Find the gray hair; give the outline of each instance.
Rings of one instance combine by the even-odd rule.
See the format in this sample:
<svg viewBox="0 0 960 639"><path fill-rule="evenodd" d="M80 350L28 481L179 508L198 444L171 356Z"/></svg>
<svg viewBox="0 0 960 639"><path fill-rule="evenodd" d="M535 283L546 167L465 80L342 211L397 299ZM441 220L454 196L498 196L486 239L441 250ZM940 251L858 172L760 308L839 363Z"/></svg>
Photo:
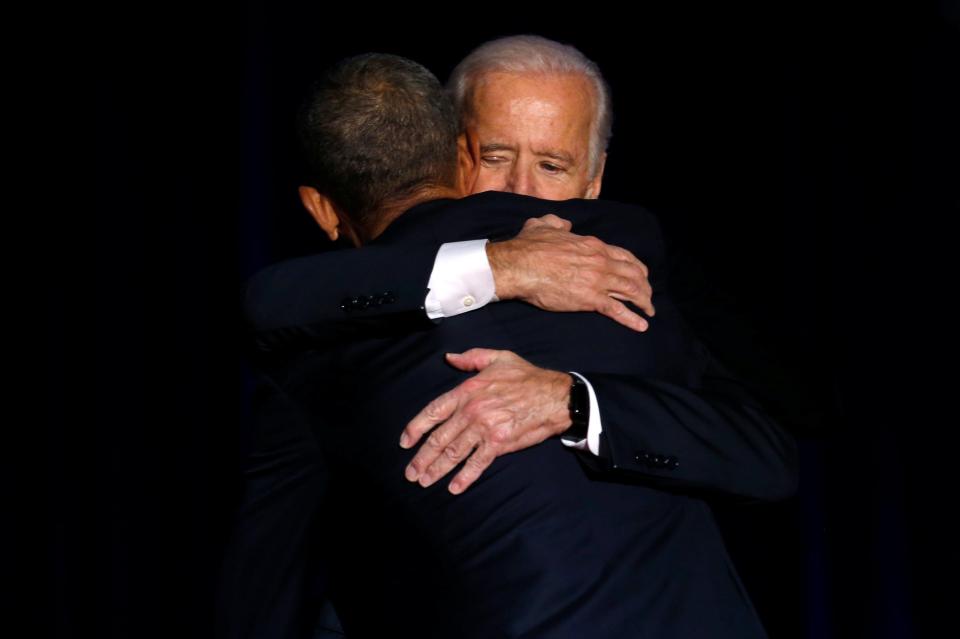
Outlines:
<svg viewBox="0 0 960 639"><path fill-rule="evenodd" d="M610 90L597 65L571 45L567 45L535 35L515 35L488 41L475 49L462 60L453 71L447 83L447 88L460 115L461 127L465 127L473 115L473 95L478 79L490 72L564 74L580 74L590 81L594 88L596 98L589 145L589 173L593 178L598 170L601 154L606 151L612 132L612 114Z"/></svg>

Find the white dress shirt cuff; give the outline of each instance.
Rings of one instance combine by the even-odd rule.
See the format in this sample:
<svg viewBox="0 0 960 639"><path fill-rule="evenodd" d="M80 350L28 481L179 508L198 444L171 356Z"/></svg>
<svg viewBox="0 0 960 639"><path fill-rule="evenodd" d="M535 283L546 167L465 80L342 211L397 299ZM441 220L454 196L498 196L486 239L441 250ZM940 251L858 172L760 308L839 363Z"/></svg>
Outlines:
<svg viewBox="0 0 960 639"><path fill-rule="evenodd" d="M599 455L599 436L602 431L602 427L598 405L594 389L588 380L578 373L571 371L569 372L578 376L585 383L588 392L590 408L589 407L587 437L577 442L573 442L562 439L561 440L565 445L582 450L588 450L595 455Z"/></svg>
<svg viewBox="0 0 960 639"><path fill-rule="evenodd" d="M479 308L492 301L496 301L494 277L487 256L485 247L488 239L446 243L441 246L437 254L428 284L429 289L425 302L425 307L428 316L432 319L452 316Z"/></svg>

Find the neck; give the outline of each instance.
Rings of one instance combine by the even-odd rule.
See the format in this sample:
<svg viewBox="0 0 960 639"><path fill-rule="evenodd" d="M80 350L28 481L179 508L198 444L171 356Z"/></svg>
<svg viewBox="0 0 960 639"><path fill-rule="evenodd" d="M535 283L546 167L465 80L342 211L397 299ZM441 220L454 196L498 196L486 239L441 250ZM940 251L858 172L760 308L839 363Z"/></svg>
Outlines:
<svg viewBox="0 0 960 639"><path fill-rule="evenodd" d="M448 198L453 199L459 199L465 195L460 189L452 187L428 187L418 191L409 197L397 200L392 200L386 203L381 209L378 218L379 222L369 230L369 239L373 239L380 235L389 225L405 211L415 206L432 200Z"/></svg>

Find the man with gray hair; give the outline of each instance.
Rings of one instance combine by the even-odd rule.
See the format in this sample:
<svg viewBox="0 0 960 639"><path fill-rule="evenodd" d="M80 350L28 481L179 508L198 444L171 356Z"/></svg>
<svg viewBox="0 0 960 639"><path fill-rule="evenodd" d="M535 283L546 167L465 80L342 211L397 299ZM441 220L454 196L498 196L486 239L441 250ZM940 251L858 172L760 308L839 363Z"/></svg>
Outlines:
<svg viewBox="0 0 960 639"><path fill-rule="evenodd" d="M512 637L764 637L763 630L731 566L715 523L702 500L704 492L718 489L743 498L779 500L794 490L793 443L695 339L667 295L662 294L646 335L589 313L548 314L527 304L496 303L461 319L415 330L393 312L381 312L350 338L261 361L269 379L318 435L330 469L335 554L330 555L337 606L353 636ZM344 279L375 277L396 289L342 302L348 314L406 305L409 260L420 260L427 245L483 235L514 237L527 217L555 209L585 231L616 238L655 267L662 263L662 246L655 217L638 207L594 200L553 201L491 191L466 197L474 160L463 137L458 142L452 109L444 109L420 66L394 56L361 56L339 64L309 99L301 129L313 171L300 193L304 206L332 240L346 234L360 248L280 262L251 277L244 300L247 318L257 326L272 325L316 305L312 289L342 289ZM395 444L406 419L438 389L451 387L473 369L482 371L457 387L486 395L480 407L505 413L527 432L514 454L499 456L472 490L415 487L399 479L410 455ZM572 428L596 420L598 397L607 423L600 455ZM495 284L505 298L522 299L525 289L510 279ZM314 335L330 326L285 325L274 330ZM584 378L563 372L579 365L598 392L592 399ZM504 424L483 419L499 442L506 441ZM592 450L570 451L557 440L562 437ZM472 448L454 440L442 450ZM303 508L284 511L301 521ZM410 105L423 115L411 124ZM418 614L424 601L431 603L430 614ZM458 178L451 175L451 163L459 160ZM290 449L290 439L278 436L282 449ZM260 456L256 470L263 473L267 460Z"/></svg>
<svg viewBox="0 0 960 639"><path fill-rule="evenodd" d="M433 246L405 247L395 264L417 267L344 273L348 280L329 290L321 286L294 305L265 303L273 312L252 319L259 350L269 355L368 331L413 329L433 323L511 297L551 311L597 311L636 331L646 331L649 322L622 301L653 316L646 266L628 252L569 232L570 224L551 216L528 222L519 236L503 241L478 240ZM547 199L596 198L600 191L611 122L608 91L595 65L574 49L531 35L488 42L465 59L451 77L450 89L460 106L461 125L479 166L472 191L506 190ZM742 447L743 425L723 410L715 412L711 429L696 434L621 421L610 416L630 414L635 401L647 402L649 389L633 397L611 379L600 385L587 374L585 401L579 409L589 416L564 435L564 444L583 449L599 471L633 474L642 479L760 499L782 498L781 478L790 475L780 451ZM449 361L454 367L480 373L427 405L406 427L400 445L410 448L427 432L434 429L405 471L407 478L427 487L462 462L463 468L448 486L451 493L464 492L498 456L540 443L546 394L533 379L511 384L512 393L501 392L511 373L509 353L493 356L475 349ZM676 473L683 460L696 460L692 468Z"/></svg>
<svg viewBox="0 0 960 639"><path fill-rule="evenodd" d="M447 84L461 117L461 127L477 136L483 161L475 191L495 190L516 192L548 199L595 198L599 196L607 148L612 131L612 112L609 88L597 65L573 47L533 35L522 35L502 38L485 43L469 54L453 71Z"/></svg>
<svg viewBox="0 0 960 639"><path fill-rule="evenodd" d="M554 312L596 311L636 331L646 331L649 322L637 311L654 314L646 266L626 250L568 232L571 225L553 215L530 221L519 237L492 243L485 239L444 244L429 260L403 259L404 263L431 263L431 273L400 283L386 281L377 271L349 274L338 291L361 292L347 307L327 289L310 296L317 306L278 309L270 324L252 322L261 351L287 350L323 340L332 341L380 323L394 327L413 316L438 322L510 296ZM598 198L612 122L609 90L596 65L576 49L535 35L505 37L480 46L456 67L447 86L460 115L460 123L478 165L472 192L505 191L553 200ZM430 429L444 421L413 459L405 477L426 487L464 460L464 455L476 450L450 486L451 492L463 492L497 456L543 441L530 435L536 431L542 407L538 402L542 389L527 387L523 405L505 405L503 396L492 397L487 386L469 391L459 387L431 402L410 424L400 445L411 447ZM593 402L586 430L572 444L600 455L603 398L597 398L589 380L585 380ZM402 304L372 306L363 303L369 291L395 290L401 287L425 292L404 294ZM478 379L496 385L499 369L481 370ZM648 471L645 460L622 460L621 464ZM511 433L505 440L494 431ZM477 405L485 405L487 409L474 412Z"/></svg>
<svg viewBox="0 0 960 639"><path fill-rule="evenodd" d="M453 71L447 86L460 115L461 126L478 164L472 192L505 191L552 200L599 197L612 121L609 89L596 65L574 47L529 34L490 40L469 54ZM273 326L254 324L258 344L265 352L290 349L317 339L333 340L342 333L353 334L356 325L392 324L418 310L436 323L504 298L503 291L513 290L517 298L543 309L558 312L596 311L636 331L646 331L648 322L637 310L654 314L646 266L625 250L571 233L569 223L553 216L529 222L526 232L508 241L490 242L485 239L445 244L438 249L425 286L415 278L405 284L422 287L425 296L408 295L404 306L365 308L343 314L328 292L316 291L316 309L284 309ZM443 421L412 461L405 477L427 487L462 461L468 441L476 451L449 487L453 492L463 492L498 455L541 441L529 436L537 425L539 388L526 388L529 404L507 406L482 390L458 388L438 398L410 423L401 445L411 447L429 430ZM594 407L581 439L570 444L601 454L602 402L586 379ZM344 288L349 291L389 290L384 280L352 281ZM496 383L497 368L477 375L480 380ZM494 430L509 430L507 441L494 441ZM472 419L462 419L480 404L488 406ZM643 461L626 462L640 470L647 468ZM493 418L497 416L526 416L524 420Z"/></svg>

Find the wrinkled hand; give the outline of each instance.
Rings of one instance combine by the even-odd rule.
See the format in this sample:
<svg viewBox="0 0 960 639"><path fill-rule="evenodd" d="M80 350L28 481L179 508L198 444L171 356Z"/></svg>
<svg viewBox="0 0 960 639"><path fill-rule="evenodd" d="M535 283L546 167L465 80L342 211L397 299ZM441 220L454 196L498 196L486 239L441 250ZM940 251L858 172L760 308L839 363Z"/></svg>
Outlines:
<svg viewBox="0 0 960 639"><path fill-rule="evenodd" d="M498 456L532 446L568 429L571 425L568 407L571 380L568 374L537 367L510 351L473 348L461 354L447 353L447 361L459 370L481 372L431 402L409 422L401 436L400 446L410 449L424 434L437 426L424 442L405 471L406 478L427 487L466 459L466 463L448 486L451 493L459 494L472 484Z"/></svg>
<svg viewBox="0 0 960 639"><path fill-rule="evenodd" d="M607 244L592 236L582 236L570 233L571 222L551 214L537 218L529 218L517 236L509 240L487 244L488 259L494 275L496 294L499 299L520 299L547 311L593 311L598 312L634 330L645 331L649 326L647 320L627 307L623 302L629 300L648 315L653 317L652 290L648 280L648 268L628 250Z"/></svg>

